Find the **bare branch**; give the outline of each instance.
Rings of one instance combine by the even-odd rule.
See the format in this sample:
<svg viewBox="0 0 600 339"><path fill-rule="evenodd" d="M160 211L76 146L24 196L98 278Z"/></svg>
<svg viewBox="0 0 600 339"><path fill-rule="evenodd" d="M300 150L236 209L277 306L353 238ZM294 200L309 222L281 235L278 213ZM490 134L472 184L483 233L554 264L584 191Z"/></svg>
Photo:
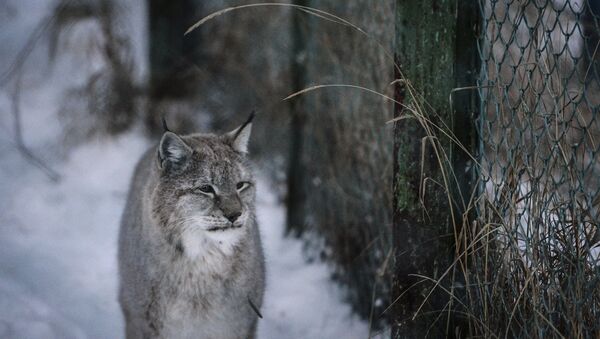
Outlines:
<svg viewBox="0 0 600 339"><path fill-rule="evenodd" d="M21 69L16 73L15 85L12 97L12 111L14 118L15 137L16 147L23 156L27 160L33 165L41 170L51 181L56 182L60 181L60 174L42 161L42 160L35 156L26 146L23 138L20 107L19 108L22 77L22 70Z"/></svg>

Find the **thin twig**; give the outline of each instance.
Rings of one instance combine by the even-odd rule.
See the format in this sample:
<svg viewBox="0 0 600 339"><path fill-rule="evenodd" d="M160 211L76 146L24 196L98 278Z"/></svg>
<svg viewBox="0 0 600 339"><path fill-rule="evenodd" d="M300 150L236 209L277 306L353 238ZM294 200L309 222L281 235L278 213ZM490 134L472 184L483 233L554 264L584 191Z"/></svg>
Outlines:
<svg viewBox="0 0 600 339"><path fill-rule="evenodd" d="M41 170L52 181L57 183L60 179L60 174L42 161L42 160L37 157L29 150L24 141L22 130L21 115L19 103L20 103L20 97L22 78L22 71L20 68L16 74L14 91L12 97L12 111L14 118L15 137L16 147L23 156L27 160L33 165Z"/></svg>
<svg viewBox="0 0 600 339"><path fill-rule="evenodd" d="M248 302L252 309L257 315L258 317L262 319L263 317L258 308L254 304L251 300L249 296L247 296L247 298Z"/></svg>
<svg viewBox="0 0 600 339"><path fill-rule="evenodd" d="M6 71L0 75L0 87L5 86L14 76L18 76L24 64L34 49L36 45L46 32L53 24L56 19L71 1L63 1L61 4L53 14L40 21L29 37L24 45Z"/></svg>

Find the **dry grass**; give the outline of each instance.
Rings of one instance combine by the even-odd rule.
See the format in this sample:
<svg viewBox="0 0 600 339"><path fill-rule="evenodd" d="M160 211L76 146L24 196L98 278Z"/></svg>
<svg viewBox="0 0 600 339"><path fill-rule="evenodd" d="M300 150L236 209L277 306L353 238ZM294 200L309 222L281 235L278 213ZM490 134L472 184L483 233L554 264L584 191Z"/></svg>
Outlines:
<svg viewBox="0 0 600 339"><path fill-rule="evenodd" d="M477 169L480 184L478 192L468 206L477 211L477 218L463 228L457 238L461 244L457 262L465 279L460 288L466 292L456 306L457 314L464 314L469 322L469 336L536 338L557 337L590 338L600 336L600 278L598 212L598 135L597 110L592 107L598 96L598 77L588 78L588 74L595 74L595 64L573 58L568 49L572 47L564 37L574 14L570 8L536 7L532 1L526 5L504 5L485 2L484 17L489 18L484 43L483 61L485 81L480 89L486 111L480 125L483 149ZM524 21L532 30L522 25Z"/></svg>

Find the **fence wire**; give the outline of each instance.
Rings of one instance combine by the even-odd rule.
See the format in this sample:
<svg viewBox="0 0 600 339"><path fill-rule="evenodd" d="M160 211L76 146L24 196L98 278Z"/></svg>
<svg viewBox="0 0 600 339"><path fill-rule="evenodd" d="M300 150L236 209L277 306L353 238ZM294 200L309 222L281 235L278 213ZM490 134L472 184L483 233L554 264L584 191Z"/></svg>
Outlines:
<svg viewBox="0 0 600 339"><path fill-rule="evenodd" d="M481 0L480 4L482 19L482 36L480 41L481 79L479 84L482 106L479 124L480 144L480 195L478 201L478 227L472 231L472 237L481 244L472 259L474 269L469 277L476 287L468 289L470 312L479 320L472 330L488 335L501 333L513 337L544 337L548 336L593 337L600 335L600 234L599 230L600 186L600 66L600 2L591 0Z"/></svg>

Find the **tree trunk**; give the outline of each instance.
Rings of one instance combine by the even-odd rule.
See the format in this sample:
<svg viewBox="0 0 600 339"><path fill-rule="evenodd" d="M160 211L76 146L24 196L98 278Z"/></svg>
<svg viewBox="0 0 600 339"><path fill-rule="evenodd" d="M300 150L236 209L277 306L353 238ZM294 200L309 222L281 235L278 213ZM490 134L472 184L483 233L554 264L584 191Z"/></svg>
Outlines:
<svg viewBox="0 0 600 339"><path fill-rule="evenodd" d="M193 69L200 61L200 45L199 32L195 31L184 37L184 32L196 21L200 19L200 14L201 1L191 0L149 0L149 48L150 68L149 91L149 103L145 120L146 126L151 133L161 132L161 116L165 113L157 108L161 102L171 100L184 101L194 96L197 89L193 80L194 74Z"/></svg>

